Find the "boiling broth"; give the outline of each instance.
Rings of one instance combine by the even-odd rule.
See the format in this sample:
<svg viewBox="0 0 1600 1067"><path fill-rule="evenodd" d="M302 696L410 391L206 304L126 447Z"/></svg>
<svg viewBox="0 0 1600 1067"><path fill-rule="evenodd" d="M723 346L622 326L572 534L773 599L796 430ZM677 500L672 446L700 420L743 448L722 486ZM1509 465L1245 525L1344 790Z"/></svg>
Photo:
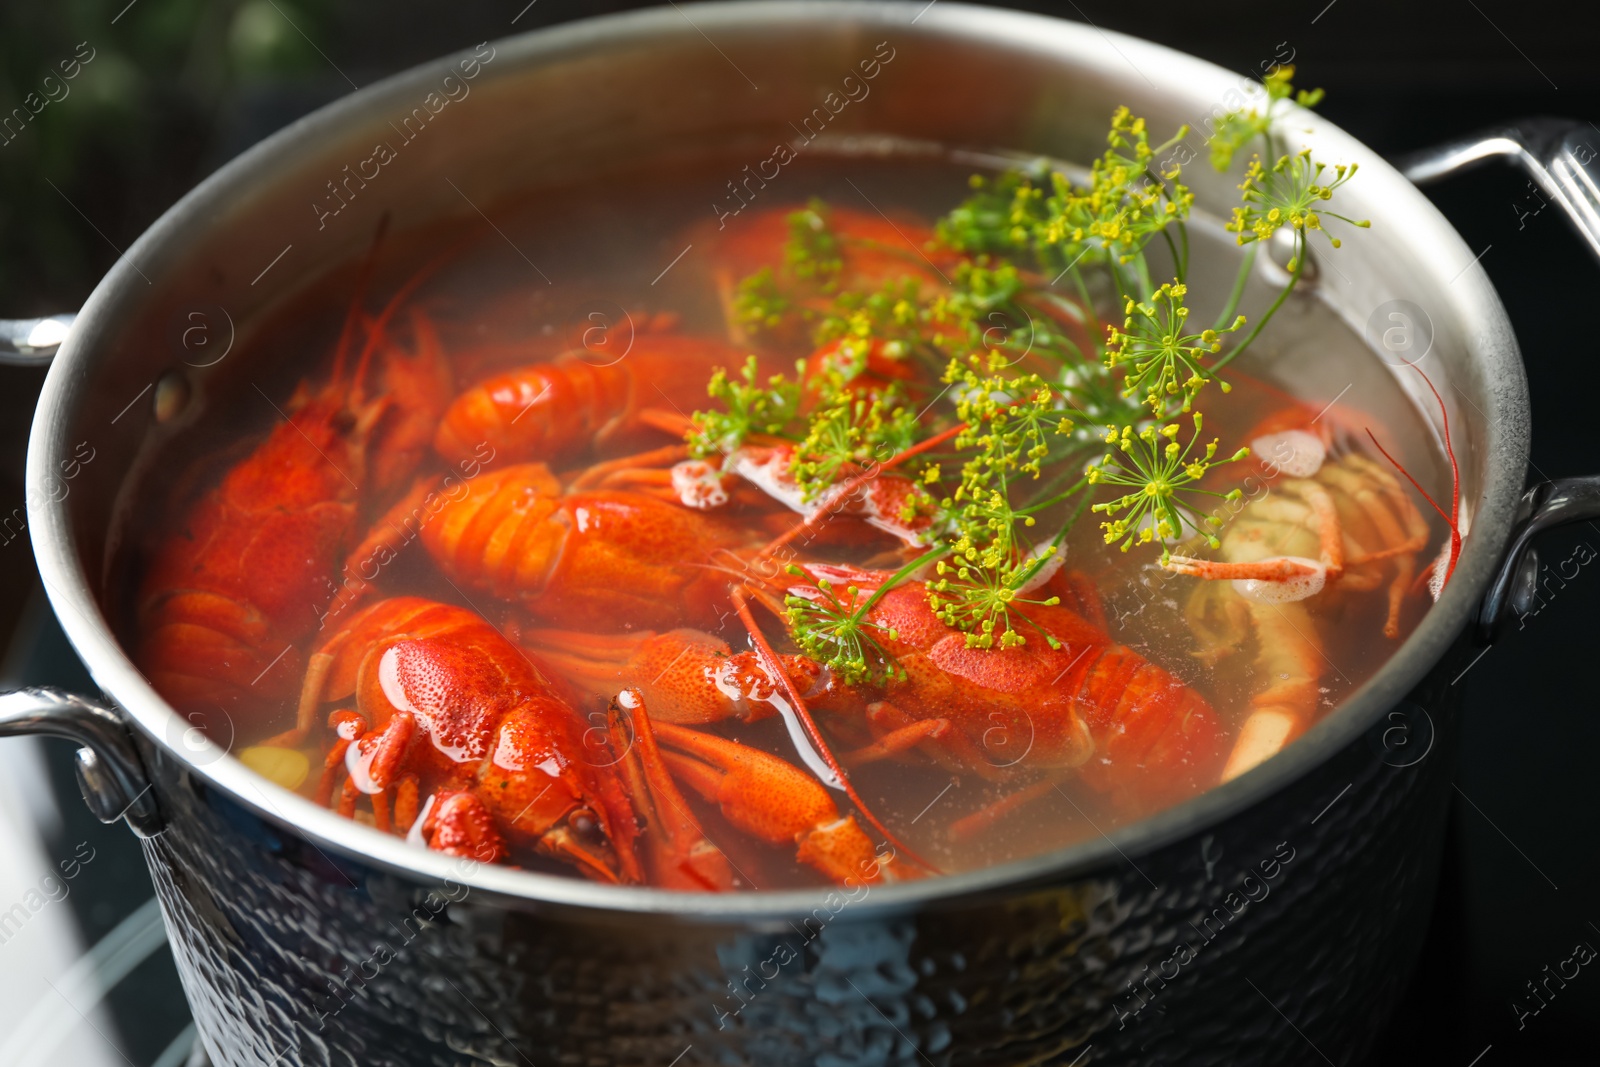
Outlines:
<svg viewBox="0 0 1600 1067"><path fill-rule="evenodd" d="M812 198L893 219L933 219L963 198L972 165L952 160L812 156L799 159L720 229L706 211L707 190L719 197L732 161L626 177L497 209L493 229L466 219L459 230L469 235L404 305L433 324L459 390L495 373L579 349L597 367L626 357L632 346L653 333L725 337L726 279L718 276L714 251L767 211L795 209ZM1150 806L1123 806L1071 775L1047 782L1027 761L1032 739L1009 725L984 732L978 747L990 766L969 773L919 754L852 767L849 778L873 812L907 845L945 872L1007 862L1104 834L1150 813ZM1206 432L1236 448L1263 419L1293 403L1318 411L1337 402L1347 422L1369 420L1395 459L1437 496L1449 474L1427 423L1362 340L1310 292L1294 295L1259 343L1233 367L1231 395L1208 394ZM179 517L280 420L258 390L283 409L298 380L325 381L344 315L329 294L353 292L359 270L350 265L244 331L238 363L271 367L274 377L232 384L215 378L205 411L168 445L167 460L153 465L136 551L145 569L164 539L185 534ZM1066 567L1089 576L1099 592L1112 638L1170 673L1209 700L1230 744L1255 695L1274 682L1255 661L1255 636L1246 634L1237 651L1203 663L1185 608L1199 580L1162 571L1149 548L1125 553L1104 543L1097 516L1084 514L1065 540ZM1315 625L1320 717L1372 675L1426 610L1426 595L1406 596L1397 637L1384 636L1385 596L1381 589L1301 601ZM205 716L214 737L236 737L234 752L311 797L333 735L321 728L295 747L310 771L294 782L296 761L263 754L263 743L293 725L295 700L248 695ZM383 596L417 596L470 608L515 638L561 618L538 619L448 578L418 543L410 545L357 590L369 602ZM820 876L787 849L756 841L691 792L688 801L708 837L728 858L741 888L766 889L818 883ZM1192 221L1191 303L1210 316L1225 298L1241 254L1217 221L1198 214ZM793 724L776 715L753 722L731 720L702 728L802 765ZM328 572L302 590L301 600L322 622L296 643L295 658L301 663L339 621L327 608L348 577ZM386 247L368 304L377 305L430 253L397 240ZM564 683L587 743L602 749L608 692ZM1248 500L1282 492L1281 475L1259 471L1253 461L1214 475L1222 485L1248 485ZM673 623L714 633L736 651L750 647L744 624L729 611L716 622L684 618ZM816 716L840 753L860 744L861 730L834 709ZM826 544L816 550L832 561L882 560L891 546L881 540L862 546ZM572 874L571 866L513 847L513 863ZM1435 518L1417 566L1425 568L1445 535ZM780 621L765 615L762 627L782 652L792 652ZM1271 296L1253 281L1242 310L1256 315ZM616 456L614 450L555 465L569 471ZM1346 445L1385 463L1363 439ZM997 814L994 805L1023 795L1027 801ZM443 474L447 468L433 456L422 470ZM541 655L537 639L524 640L528 653ZM623 619L613 630L641 630ZM1114 305L1099 314L1115 322Z"/></svg>

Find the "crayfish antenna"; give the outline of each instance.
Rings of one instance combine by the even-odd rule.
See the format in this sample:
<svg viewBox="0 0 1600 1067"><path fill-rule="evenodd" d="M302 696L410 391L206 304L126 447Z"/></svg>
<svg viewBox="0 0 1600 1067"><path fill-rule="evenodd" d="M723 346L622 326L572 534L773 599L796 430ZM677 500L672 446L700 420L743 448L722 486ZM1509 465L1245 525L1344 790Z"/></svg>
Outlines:
<svg viewBox="0 0 1600 1067"><path fill-rule="evenodd" d="M747 595L753 596L775 615L783 617L783 597L791 580L785 564L762 553L741 552L726 548L718 548L712 554L712 569L720 570L740 580L742 590Z"/></svg>
<svg viewBox="0 0 1600 1067"><path fill-rule="evenodd" d="M448 246L417 269L396 291L368 327L367 336L353 375L351 389L355 407L361 406L365 377L377 348L386 335L390 321L416 290L459 252L474 236L464 236ZM342 364L336 363L335 374L341 369ZM384 225L388 225L386 214Z"/></svg>
<svg viewBox="0 0 1600 1067"><path fill-rule="evenodd" d="M852 785L846 772L828 745L797 688L757 624L749 608L749 598L744 588L734 588L732 596L736 611L767 670L783 688L813 745L836 777L849 799L863 817L885 840L889 846L932 874L944 873L908 846L883 824L866 804Z"/></svg>
<svg viewBox="0 0 1600 1067"><path fill-rule="evenodd" d="M317 711L321 704L323 688L335 657L325 651L310 655L297 709L296 726L275 737L266 743L293 747L303 742L315 726Z"/></svg>
<svg viewBox="0 0 1600 1067"><path fill-rule="evenodd" d="M380 218L368 250L359 268L353 293L341 330L335 351L331 377L336 382L341 379L350 346L358 323L361 317L361 305L369 286L378 258L378 253L385 237L391 220L391 212L385 211Z"/></svg>
<svg viewBox="0 0 1600 1067"><path fill-rule="evenodd" d="M1447 408L1431 378L1416 364L1410 363L1427 385L1441 411L1444 445L1451 472L1452 482L1451 508L1448 514L1400 463L1383 448L1369 428L1365 428L1368 436L1384 457L1416 490L1445 521L1450 531L1449 551L1439 585L1441 591L1452 575L1462 549L1462 535L1459 524L1460 508L1460 475L1458 461L1453 450Z"/></svg>

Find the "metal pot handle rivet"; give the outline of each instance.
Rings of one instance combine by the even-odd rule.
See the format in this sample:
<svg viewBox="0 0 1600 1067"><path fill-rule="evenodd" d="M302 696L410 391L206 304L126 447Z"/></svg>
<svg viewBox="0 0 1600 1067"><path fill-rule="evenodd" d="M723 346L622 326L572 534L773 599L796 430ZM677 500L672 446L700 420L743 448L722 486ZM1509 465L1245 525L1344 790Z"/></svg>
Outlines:
<svg viewBox="0 0 1600 1067"><path fill-rule="evenodd" d="M1585 121L1543 117L1522 119L1396 159L1393 165L1416 184L1425 185L1496 159L1519 164L1542 193L1558 205L1598 259L1600 256L1600 166L1591 167L1600 155L1600 131ZM1600 518L1600 475L1554 479L1534 486L1524 494L1518 521L1505 554L1482 603L1476 623L1476 637L1481 645L1492 644L1512 616L1528 609L1529 590L1537 582L1538 556L1531 544L1543 531L1573 522Z"/></svg>
<svg viewBox="0 0 1600 1067"><path fill-rule="evenodd" d="M88 807L102 822L112 823L123 817L140 837L156 837L164 827L154 795L132 739L120 716L108 706L55 688L31 687L0 694L0 737L29 735L62 737L85 746L77 754L76 773Z"/></svg>

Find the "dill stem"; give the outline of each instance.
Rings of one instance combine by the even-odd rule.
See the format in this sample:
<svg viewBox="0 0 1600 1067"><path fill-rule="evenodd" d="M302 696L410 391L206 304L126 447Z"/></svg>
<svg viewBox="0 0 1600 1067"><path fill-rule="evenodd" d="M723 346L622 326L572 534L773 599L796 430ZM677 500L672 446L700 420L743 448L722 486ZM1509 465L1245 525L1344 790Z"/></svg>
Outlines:
<svg viewBox="0 0 1600 1067"><path fill-rule="evenodd" d="M1210 368L1213 373L1220 370L1246 350L1271 320L1296 286L1303 272L1306 259L1306 251L1304 233L1298 233L1296 238L1295 253L1295 270L1291 272L1290 279L1273 303L1240 345L1225 355Z"/></svg>
<svg viewBox="0 0 1600 1067"><path fill-rule="evenodd" d="M1088 358L1079 347L1056 322L1052 321L1051 326L1056 332L1061 343L1068 349L1077 362L1088 362ZM1037 300L1036 307L1053 320L1047 309L1048 304L1053 303L1071 306L1070 302L1060 297L1042 290L1036 290L1031 303ZM1018 302L1015 306L1032 325L1032 319L1027 310L1027 304ZM1073 365L1074 360L1053 352L1052 355L1057 355L1059 362L1066 366ZM1092 318L1093 314L1090 310L1088 315Z"/></svg>
<svg viewBox="0 0 1600 1067"><path fill-rule="evenodd" d="M1072 515L1068 517L1056 534L1049 543L1048 547L1059 549L1066 535L1081 516L1090 497L1086 493ZM1017 583L1018 587L1025 584L1034 577L1043 566L1049 557L1045 555L1041 555L1020 578Z"/></svg>
<svg viewBox="0 0 1600 1067"><path fill-rule="evenodd" d="M1149 301L1154 293L1154 287L1152 283L1146 258L1142 251L1136 254L1134 261L1134 275L1135 281L1139 288L1142 300Z"/></svg>
<svg viewBox="0 0 1600 1067"><path fill-rule="evenodd" d="M1234 285L1227 302L1211 329L1221 331L1235 316L1250 274L1260 247L1260 241L1250 243L1236 278Z"/></svg>
<svg viewBox="0 0 1600 1067"><path fill-rule="evenodd" d="M1050 456L1046 462L1052 470L1051 476L1036 487L1035 497L1053 492L1074 473L1070 465L1056 471L1056 467L1066 465L1097 450L1086 446L1081 442L1071 442L1060 454Z"/></svg>
<svg viewBox="0 0 1600 1067"><path fill-rule="evenodd" d="M859 622L865 618L867 612L889 591L903 581L918 569L951 553L953 549L948 546L938 546L902 567L882 583L876 591L852 613L852 621Z"/></svg>
<svg viewBox="0 0 1600 1067"><path fill-rule="evenodd" d="M1055 496L1035 504L1022 508L1014 509L1014 515L1029 515L1034 514L1069 498L1087 485L1087 478L1082 478L1070 488Z"/></svg>
<svg viewBox="0 0 1600 1067"><path fill-rule="evenodd" d="M1104 331L1101 326L1090 295L1083 277L1077 266L1076 260L1067 268L1072 278L1092 327L1091 337L1103 338Z"/></svg>
<svg viewBox="0 0 1600 1067"><path fill-rule="evenodd" d="M1167 245L1172 256L1176 279L1181 285L1185 280L1185 273L1183 260L1174 241L1165 228L1162 228L1161 234Z"/></svg>

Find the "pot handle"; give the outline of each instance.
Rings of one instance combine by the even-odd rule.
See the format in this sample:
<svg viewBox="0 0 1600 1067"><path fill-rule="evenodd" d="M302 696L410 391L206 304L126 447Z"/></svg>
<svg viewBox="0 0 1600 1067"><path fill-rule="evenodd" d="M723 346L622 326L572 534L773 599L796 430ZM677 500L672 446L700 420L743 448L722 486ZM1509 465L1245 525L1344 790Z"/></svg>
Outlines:
<svg viewBox="0 0 1600 1067"><path fill-rule="evenodd" d="M1594 254L1600 258L1600 186L1587 169L1600 153L1600 129L1584 121L1544 117L1518 120L1395 159L1393 164L1416 185L1426 185L1497 158L1518 163L1540 190L1558 205ZM1546 530L1573 522L1600 518L1600 475L1556 479L1536 485L1525 492L1508 550L1480 606L1475 635L1482 646L1494 643L1512 614L1522 614L1531 609L1536 596L1540 561L1532 542Z"/></svg>
<svg viewBox="0 0 1600 1067"><path fill-rule="evenodd" d="M1600 258L1600 188L1588 167L1600 153L1600 130L1586 121L1535 116L1486 129L1450 142L1395 158L1392 163L1416 185L1426 185L1498 158L1519 164L1541 191L1558 205L1594 254Z"/></svg>
<svg viewBox="0 0 1600 1067"><path fill-rule="evenodd" d="M0 694L0 737L30 735L62 737L82 744L76 755L76 774L88 808L104 823L113 823L122 817L141 838L159 836L164 827L150 784L128 729L110 706L50 687L31 687Z"/></svg>
<svg viewBox="0 0 1600 1067"><path fill-rule="evenodd" d="M75 317L70 313L43 318L14 320L0 319L0 365L41 366L49 364L64 339Z"/></svg>
<svg viewBox="0 0 1600 1067"><path fill-rule="evenodd" d="M1532 609L1538 591L1539 555L1532 542L1546 530L1578 521L1600 519L1600 474L1556 479L1535 485L1523 495L1520 520L1513 531L1508 550L1485 595L1477 618L1476 635L1480 645L1492 644L1513 614L1522 615Z"/></svg>

